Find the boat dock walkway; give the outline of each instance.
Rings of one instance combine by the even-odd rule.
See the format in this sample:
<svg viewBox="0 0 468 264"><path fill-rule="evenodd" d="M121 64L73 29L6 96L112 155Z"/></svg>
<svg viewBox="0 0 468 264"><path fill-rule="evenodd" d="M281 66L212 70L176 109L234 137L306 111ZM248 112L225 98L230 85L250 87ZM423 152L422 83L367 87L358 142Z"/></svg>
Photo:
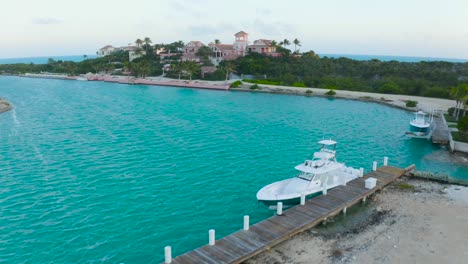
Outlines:
<svg viewBox="0 0 468 264"><path fill-rule="evenodd" d="M404 169L388 166L383 166L374 171L370 172L362 177L353 180L347 183L346 186L339 186L328 191L326 195L322 195L306 201L304 205L297 205L285 211L280 215L276 215L250 226L247 230L241 230L215 241L215 245L206 245L179 256L166 263L178 263L182 264L197 263L240 263L280 243L301 232L311 228L330 217L337 215L341 212L346 213L347 208L362 201L366 201L366 198L390 183L404 174L414 166ZM365 189L365 179L372 177L376 179L376 186L371 189Z"/></svg>
<svg viewBox="0 0 468 264"><path fill-rule="evenodd" d="M432 141L433 143L442 144L449 144L449 132L447 124L446 124L442 118L443 117L435 116L434 117L433 121L434 119L435 126L434 130L432 134Z"/></svg>

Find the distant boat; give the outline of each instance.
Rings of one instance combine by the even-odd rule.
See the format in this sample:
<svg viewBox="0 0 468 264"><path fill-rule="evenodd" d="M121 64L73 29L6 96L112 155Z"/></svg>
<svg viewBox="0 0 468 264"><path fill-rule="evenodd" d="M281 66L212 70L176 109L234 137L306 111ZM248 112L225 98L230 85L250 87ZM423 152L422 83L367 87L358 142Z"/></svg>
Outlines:
<svg viewBox="0 0 468 264"><path fill-rule="evenodd" d="M323 140L318 142L322 146L320 151L313 153L313 160L306 160L294 168L300 172L296 177L276 182L268 185L259 190L257 194L258 201L263 203L272 209L276 208L277 203L280 202L287 206L298 204L302 193L309 199L322 193L324 189L328 190L362 176L359 170L350 167L346 167L343 163L336 162L336 142L332 140Z"/></svg>
<svg viewBox="0 0 468 264"><path fill-rule="evenodd" d="M431 137L434 127L433 116L432 112L430 115L422 111L419 111L415 113L415 117L409 123L410 131L406 132L406 136L412 138L421 138L428 139Z"/></svg>
<svg viewBox="0 0 468 264"><path fill-rule="evenodd" d="M76 80L81 81L88 81L88 79L84 77L76 77L75 81Z"/></svg>

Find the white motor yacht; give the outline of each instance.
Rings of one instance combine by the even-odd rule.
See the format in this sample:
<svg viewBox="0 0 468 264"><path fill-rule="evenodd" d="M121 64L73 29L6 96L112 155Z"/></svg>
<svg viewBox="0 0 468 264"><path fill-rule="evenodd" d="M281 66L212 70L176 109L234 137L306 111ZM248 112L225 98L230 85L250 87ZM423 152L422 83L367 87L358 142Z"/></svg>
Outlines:
<svg viewBox="0 0 468 264"><path fill-rule="evenodd" d="M359 170L350 167L346 167L344 163L340 163L336 161L336 142L332 140L323 140L318 142L322 146L320 151L313 153L313 160L306 160L294 168L300 172L296 177L276 182L263 187L257 194L258 201L268 205L271 209L275 208L278 202L283 202L285 206L299 204L302 193L309 199L315 196L322 194L324 190L328 190L337 186L342 185L358 177L362 176Z"/></svg>

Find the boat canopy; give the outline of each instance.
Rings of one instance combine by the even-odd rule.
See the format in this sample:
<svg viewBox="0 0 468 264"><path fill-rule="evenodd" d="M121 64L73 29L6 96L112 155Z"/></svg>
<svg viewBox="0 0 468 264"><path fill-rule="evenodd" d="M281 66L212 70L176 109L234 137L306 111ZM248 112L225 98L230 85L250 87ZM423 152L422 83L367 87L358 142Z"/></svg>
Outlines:
<svg viewBox="0 0 468 264"><path fill-rule="evenodd" d="M318 159L322 159L327 160L331 159L335 157L335 154L331 152L319 151L321 152L315 152L313 155L314 158Z"/></svg>
<svg viewBox="0 0 468 264"><path fill-rule="evenodd" d="M306 160L305 162L300 164L295 167L295 169L306 173L317 174L323 174L337 169L343 166L344 166L344 164L332 161L326 160Z"/></svg>
<svg viewBox="0 0 468 264"><path fill-rule="evenodd" d="M322 140L318 142L320 144L329 146L330 145L335 145L338 143L330 139L328 140Z"/></svg>

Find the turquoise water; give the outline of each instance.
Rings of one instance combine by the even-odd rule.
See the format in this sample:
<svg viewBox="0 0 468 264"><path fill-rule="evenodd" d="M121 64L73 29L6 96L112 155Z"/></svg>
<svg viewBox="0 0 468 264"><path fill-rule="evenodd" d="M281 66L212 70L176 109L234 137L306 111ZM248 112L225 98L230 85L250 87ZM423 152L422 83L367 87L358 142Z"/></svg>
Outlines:
<svg viewBox="0 0 468 264"><path fill-rule="evenodd" d="M10 64L23 63L27 64L31 63L38 64L45 64L48 62L49 58L51 58L57 61L59 60L66 61L70 61L79 62L84 60L86 58L82 55L71 55L69 56L49 56L35 57L13 58L0 58L0 64ZM95 55L87 55L87 59L92 59L98 57Z"/></svg>
<svg viewBox="0 0 468 264"><path fill-rule="evenodd" d="M383 55L379 55L347 54L319 54L321 58L326 56L333 58L338 58L343 57L355 60L369 60L376 59L382 61L389 61L410 62L433 61L442 61L458 63L463 63L468 62L468 59L454 58L448 58L428 57L406 56L397 56Z"/></svg>
<svg viewBox="0 0 468 264"><path fill-rule="evenodd" d="M293 167L317 149L316 141L331 136L339 142L338 158L349 166L370 168L373 160L381 161L388 155L391 165L406 166L415 163L420 168L433 170L461 177L468 175L468 168L442 162L431 158L440 148L423 140L408 140L403 136L412 115L401 110L366 102L268 94L201 90L150 86L135 86L96 82L86 82L0 77L0 95L13 103L14 110L0 115L0 231L0 260L9 263L66 263L89 262L120 263L156 263L163 260L164 246L172 245L174 256L208 243L208 229L214 228L219 238L242 228L243 214L249 214L253 223L271 216L271 212L256 202L255 194L263 185L295 175Z"/></svg>

